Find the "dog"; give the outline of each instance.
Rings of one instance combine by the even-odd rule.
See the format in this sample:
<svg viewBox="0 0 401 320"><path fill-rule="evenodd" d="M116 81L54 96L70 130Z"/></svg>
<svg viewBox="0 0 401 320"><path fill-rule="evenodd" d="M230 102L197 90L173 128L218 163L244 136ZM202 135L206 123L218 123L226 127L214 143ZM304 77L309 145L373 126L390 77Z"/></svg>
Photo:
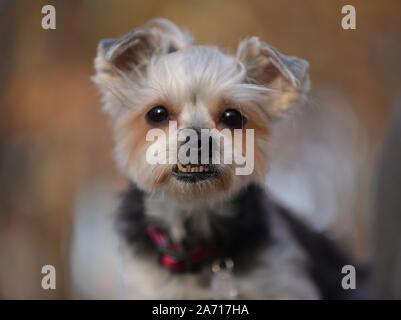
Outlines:
<svg viewBox="0 0 401 320"><path fill-rule="evenodd" d="M93 79L102 93L104 109L111 117L115 144L114 156L120 171L129 179L130 187L122 197L116 220L116 224L121 240L122 267L120 271L124 298L135 299L345 299L358 297L358 290L345 290L342 286L342 267L353 263L338 245L303 222L269 196L265 186L265 177L268 169L269 139L272 124L286 112L304 104L310 86L308 62L299 58L282 54L273 47L255 37L241 41L234 56L214 46L195 45L191 36L166 19L155 19L120 38L103 40L99 43ZM149 149L160 146L156 154L174 157L185 144L190 152L200 157L203 151L210 150L201 162L191 161L182 164L181 160L153 162L149 160ZM245 174L238 174L239 163L223 163L214 160L230 148L251 164L251 171ZM163 144L148 138L149 131L163 134L168 141ZM174 143L173 138L188 129L193 133ZM205 129L214 131L205 140L202 133ZM236 143L231 133L244 133ZM252 139L245 139L245 132L252 132ZM225 141L222 147L217 142L221 137ZM250 154L242 152L252 146Z"/></svg>

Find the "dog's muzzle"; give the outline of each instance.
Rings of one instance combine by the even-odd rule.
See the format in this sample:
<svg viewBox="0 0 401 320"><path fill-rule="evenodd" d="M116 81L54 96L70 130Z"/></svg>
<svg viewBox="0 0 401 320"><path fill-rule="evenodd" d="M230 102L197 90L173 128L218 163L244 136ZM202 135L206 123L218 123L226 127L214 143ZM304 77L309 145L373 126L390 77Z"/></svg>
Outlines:
<svg viewBox="0 0 401 320"><path fill-rule="evenodd" d="M172 169L173 175L177 180L184 182L191 183L195 183L206 180L210 179L217 176L217 171L214 165L191 164L183 165L181 163L177 163Z"/></svg>
<svg viewBox="0 0 401 320"><path fill-rule="evenodd" d="M173 176L178 180L184 182L191 183L195 183L201 181L207 180L217 176L218 171L216 165L212 164L213 152L212 144L213 142L210 136L207 141L203 140L199 129L197 129L197 140L193 142L193 149L197 150L198 162L197 164L187 163L189 164L183 164L179 162L172 168ZM206 146L207 142L208 156L207 163L202 163L202 149L204 144ZM188 143L189 139L188 139L183 143Z"/></svg>

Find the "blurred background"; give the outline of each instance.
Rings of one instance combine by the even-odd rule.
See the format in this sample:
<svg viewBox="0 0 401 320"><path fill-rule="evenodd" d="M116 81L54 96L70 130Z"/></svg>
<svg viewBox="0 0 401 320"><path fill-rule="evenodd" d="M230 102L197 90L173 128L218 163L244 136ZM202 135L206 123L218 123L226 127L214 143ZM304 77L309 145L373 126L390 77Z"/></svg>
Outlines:
<svg viewBox="0 0 401 320"><path fill-rule="evenodd" d="M369 1L355 0L349 1L287 0L275 1L255 0L153 1L137 0L31 1L1 0L0 6L0 299L118 298L118 248L112 224L118 194L127 183L114 167L111 154L113 146L108 118L101 111L100 96L90 79L98 41L104 38L118 37L156 17L164 17L189 30L199 44L216 44L234 53L239 40L256 35L286 54L298 56L310 61L312 88L309 103L277 123L273 131L270 170L267 177L267 184L272 193L318 229L324 231L348 247L358 262L373 265L378 297L401 298L401 192L401 5L397 0ZM41 285L41 267L47 264L55 265L57 275L57 290L42 290ZM341 7L350 3L356 7L356 30L342 30L341 25ZM56 7L56 30L43 30L41 9L46 3Z"/></svg>

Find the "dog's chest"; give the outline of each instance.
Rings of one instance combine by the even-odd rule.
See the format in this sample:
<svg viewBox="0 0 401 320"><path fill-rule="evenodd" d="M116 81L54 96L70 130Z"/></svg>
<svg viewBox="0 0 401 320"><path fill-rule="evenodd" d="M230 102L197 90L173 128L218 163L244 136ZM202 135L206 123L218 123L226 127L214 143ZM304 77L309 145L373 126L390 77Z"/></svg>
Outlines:
<svg viewBox="0 0 401 320"><path fill-rule="evenodd" d="M133 255L125 251L121 278L121 290L122 298L129 299L261 299L315 299L319 297L316 287L307 275L303 267L303 256L294 248L293 252L288 251L283 255L280 246L265 249L255 262L255 266L246 272L237 273L235 269L227 276L222 273L213 273L211 264L207 264L199 271L195 273L173 273L159 264L154 256Z"/></svg>
<svg viewBox="0 0 401 320"><path fill-rule="evenodd" d="M194 209L189 212L181 210L167 199L159 198L144 201L144 206L134 210L138 199L134 197L134 203L129 202L119 219L129 232L125 233L127 241L121 251L122 262L119 274L122 298L151 299L207 299L224 298L261 299L319 298L314 284L306 270L307 258L303 251L292 236L285 221L272 209L266 205L264 195L258 188L251 188L229 204L213 207L214 211ZM144 231L149 224L160 222L173 242L181 243L186 239L205 240L213 241L218 250L213 256L212 262L205 262L200 265L201 269L195 272L173 272L160 263L157 254L160 248L151 241ZM234 266L229 274L212 271L213 259L223 257L232 259Z"/></svg>

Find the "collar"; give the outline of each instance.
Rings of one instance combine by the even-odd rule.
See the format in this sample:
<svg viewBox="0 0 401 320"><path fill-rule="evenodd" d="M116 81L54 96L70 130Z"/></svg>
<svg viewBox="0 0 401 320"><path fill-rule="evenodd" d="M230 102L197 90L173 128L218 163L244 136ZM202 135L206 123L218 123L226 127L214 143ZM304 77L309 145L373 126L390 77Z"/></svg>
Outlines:
<svg viewBox="0 0 401 320"><path fill-rule="evenodd" d="M182 45L180 48L180 50L184 50L189 48L190 46L191 48L191 44L185 43L187 44Z"/></svg>
<svg viewBox="0 0 401 320"><path fill-rule="evenodd" d="M160 229L151 224L147 224L147 230L148 234L156 246L160 254L160 260L163 266L175 272L182 272L192 270L203 263L209 260L213 255L215 251L215 246L211 244L200 246L190 250L185 249L182 245L172 242L166 234Z"/></svg>

